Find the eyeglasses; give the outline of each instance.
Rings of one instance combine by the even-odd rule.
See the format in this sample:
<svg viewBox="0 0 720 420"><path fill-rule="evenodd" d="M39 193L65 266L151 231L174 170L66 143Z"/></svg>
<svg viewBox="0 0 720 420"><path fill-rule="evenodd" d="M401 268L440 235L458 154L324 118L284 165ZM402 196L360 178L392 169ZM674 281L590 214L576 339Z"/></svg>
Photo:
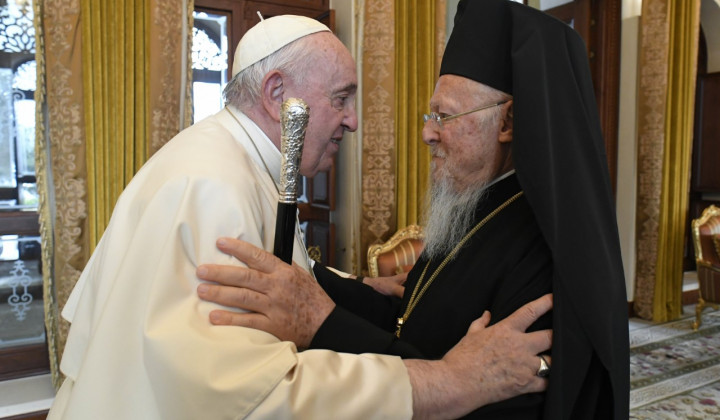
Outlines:
<svg viewBox="0 0 720 420"><path fill-rule="evenodd" d="M436 112L432 112L429 114L423 114L423 118L424 124L431 120L435 122L441 129L444 122L472 113L504 104L509 101L507 100L504 101L492 104L473 109L468 111L456 114L447 116L442 116Z"/></svg>

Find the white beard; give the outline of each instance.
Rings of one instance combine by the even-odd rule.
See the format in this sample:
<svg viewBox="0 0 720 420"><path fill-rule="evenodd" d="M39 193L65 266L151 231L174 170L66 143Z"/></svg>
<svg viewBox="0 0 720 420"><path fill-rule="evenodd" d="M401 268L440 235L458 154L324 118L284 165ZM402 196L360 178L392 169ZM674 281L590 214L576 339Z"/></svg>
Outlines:
<svg viewBox="0 0 720 420"><path fill-rule="evenodd" d="M481 182L461 192L455 191L450 175L444 166L434 181L426 197L424 216L424 225L425 243L423 252L430 259L444 257L449 254L452 250L473 227L475 211L480 202L485 199L487 195L486 182ZM435 168L433 163L432 173Z"/></svg>

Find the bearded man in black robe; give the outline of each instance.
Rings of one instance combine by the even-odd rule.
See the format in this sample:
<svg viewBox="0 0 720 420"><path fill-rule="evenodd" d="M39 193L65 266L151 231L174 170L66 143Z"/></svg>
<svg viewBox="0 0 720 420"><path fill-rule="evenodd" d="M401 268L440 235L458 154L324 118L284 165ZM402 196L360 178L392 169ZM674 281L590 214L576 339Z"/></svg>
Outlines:
<svg viewBox="0 0 720 420"><path fill-rule="evenodd" d="M314 327L309 348L324 348L343 352L396 354L406 358L440 359L465 334L469 325L485 311L491 311L493 322L503 319L524 304L548 292L553 292L554 311L536 322L530 329L553 328L552 369L547 393L528 394L486 406L469 414L468 418L499 419L627 419L629 400L629 352L626 297L612 194L585 47L577 33L567 25L529 7L505 0L461 0L423 130L423 139L432 152L432 188L427 205L425 231L426 243L421 257L410 272L402 299L385 296L358 282L341 278L317 265L314 270L319 283L334 302L322 324ZM243 325L242 316L229 315L223 323Z"/></svg>

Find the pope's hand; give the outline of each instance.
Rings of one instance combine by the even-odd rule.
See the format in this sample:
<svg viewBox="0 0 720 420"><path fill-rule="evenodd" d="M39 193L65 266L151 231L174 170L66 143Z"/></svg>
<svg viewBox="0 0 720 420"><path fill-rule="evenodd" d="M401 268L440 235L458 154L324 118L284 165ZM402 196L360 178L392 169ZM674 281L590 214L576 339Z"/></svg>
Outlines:
<svg viewBox="0 0 720 420"><path fill-rule="evenodd" d="M551 330L544 330L526 333L525 330L540 317L552 308L552 295L548 294L525 305L509 316L488 328L490 317L488 312L472 323L466 336L446 354L443 360L455 368L457 377L467 376L471 372L478 377L482 377L483 381L473 381L471 375L466 386L478 386L477 392L486 392L485 398L493 402L500 401L522 393L543 391L547 385L547 379L536 376L540 361L538 354L546 352L551 348L552 334ZM550 356L545 356L546 360L550 363ZM491 389L498 390L493 396Z"/></svg>
<svg viewBox="0 0 720 420"><path fill-rule="evenodd" d="M245 263L246 267L205 264L198 267L196 274L199 278L213 283L204 283L198 286L197 292L201 299L230 307L239 308L249 311L245 313L226 310L215 310L210 313L211 324L242 326L261 330L269 333L284 341L292 341L301 349L307 348L318 329L336 305L310 274L298 266L285 264L273 255L246 242L230 238L221 238L216 242L219 249Z"/></svg>
<svg viewBox="0 0 720 420"><path fill-rule="evenodd" d="M552 295L546 295L525 305L506 318L489 327L490 313L486 311L483 316L472 323L466 335L440 361L406 360L414 395L415 409L428 417L447 418L460 417L479 407L526 393L539 392L547 389L549 379L536 376L541 362L538 354L547 352L551 347L552 330L545 330L526 333L526 329L541 316L552 308ZM446 403L433 405L432 401L442 401ZM545 356L547 363L551 364L550 356ZM435 395L434 399L423 393Z"/></svg>

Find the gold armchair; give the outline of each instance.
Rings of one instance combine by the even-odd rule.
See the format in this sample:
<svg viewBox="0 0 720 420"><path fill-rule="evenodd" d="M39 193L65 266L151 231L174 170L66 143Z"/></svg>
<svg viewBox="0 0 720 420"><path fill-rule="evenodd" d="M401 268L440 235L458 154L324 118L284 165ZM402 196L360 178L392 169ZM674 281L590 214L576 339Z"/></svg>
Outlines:
<svg viewBox="0 0 720 420"><path fill-rule="evenodd" d="M696 319L692 326L696 330L701 324L701 314L707 305L717 309L720 302L720 208L712 205L703 211L701 217L692 221L692 231L697 267L699 299L696 308Z"/></svg>
<svg viewBox="0 0 720 420"><path fill-rule="evenodd" d="M397 231L386 243L371 245L368 250L368 265L370 277L389 276L409 271L418 259L423 247L423 241L424 235L421 227L417 225L410 225Z"/></svg>

